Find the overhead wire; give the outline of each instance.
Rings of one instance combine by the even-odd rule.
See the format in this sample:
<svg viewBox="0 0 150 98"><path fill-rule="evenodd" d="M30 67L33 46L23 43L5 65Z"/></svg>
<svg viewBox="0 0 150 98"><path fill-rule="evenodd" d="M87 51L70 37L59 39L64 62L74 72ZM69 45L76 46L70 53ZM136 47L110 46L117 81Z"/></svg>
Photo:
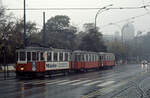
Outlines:
<svg viewBox="0 0 150 98"><path fill-rule="evenodd" d="M104 25L102 26L104 27L109 26L111 24L117 24L130 20L134 19L147 15L149 13L145 13L140 15L130 17L130 18L125 19L114 22Z"/></svg>
<svg viewBox="0 0 150 98"><path fill-rule="evenodd" d="M148 7L146 7L144 8L146 12L150 15L150 11L146 8ZM145 1L143 0L142 0L143 4L144 5L145 5Z"/></svg>
<svg viewBox="0 0 150 98"><path fill-rule="evenodd" d="M26 10L32 10L30 11L40 10L38 11L42 10L40 11L47 10L97 10L102 8L97 7L99 8L93 8L87 7L85 8L26 8ZM150 5L143 5L145 6L135 7L111 7L108 9L139 9L144 8L150 6ZM22 10L23 10L23 8L6 8L6 10L19 10L17 11Z"/></svg>

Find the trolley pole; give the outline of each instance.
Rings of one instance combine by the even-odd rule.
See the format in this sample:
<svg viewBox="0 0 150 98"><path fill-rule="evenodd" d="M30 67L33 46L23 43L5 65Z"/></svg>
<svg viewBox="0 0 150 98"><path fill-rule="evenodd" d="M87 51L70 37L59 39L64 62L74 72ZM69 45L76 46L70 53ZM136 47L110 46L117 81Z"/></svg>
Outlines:
<svg viewBox="0 0 150 98"><path fill-rule="evenodd" d="M26 37L26 0L24 0L24 46L26 47L27 46Z"/></svg>

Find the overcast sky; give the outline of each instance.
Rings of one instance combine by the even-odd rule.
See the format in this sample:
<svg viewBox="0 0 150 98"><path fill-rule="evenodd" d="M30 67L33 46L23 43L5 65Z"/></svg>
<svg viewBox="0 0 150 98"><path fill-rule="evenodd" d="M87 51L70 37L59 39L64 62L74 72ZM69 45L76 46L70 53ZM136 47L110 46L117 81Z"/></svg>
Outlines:
<svg viewBox="0 0 150 98"><path fill-rule="evenodd" d="M113 7L123 7L142 6L143 4L147 5L150 0L30 0L26 0L26 4L27 8L59 8L66 7L64 8L71 7L75 8L84 7L82 8L89 7L93 8L96 7L102 7L111 4L113 4ZM107 25L107 24L122 20L135 16L144 14L145 13L150 10L148 9L147 11L144 9L138 9L134 10L112 10L106 11L100 14L99 15L97 21L97 26L100 27L101 27L101 31L106 34L113 34L116 30L119 31L120 31L119 25L121 28L124 24L128 22L128 21L123 22L118 24L119 26L114 25L110 26L103 27L103 25ZM84 23L94 22L94 18L97 11L98 10L79 10L57 11L56 10L54 11L48 10L50 11L45 11L46 13L46 19L48 19L53 16L58 15L68 15L71 19L71 24L72 24L81 28ZM139 30L150 30L150 29L147 28L150 28L150 14L148 14L144 16L139 18L133 19L134 23L133 23L136 29L136 31ZM38 23L38 27L41 27L42 25L42 12L44 11L27 11L27 20L29 20ZM7 8L23 8L23 0L1 0L3 1L3 5ZM23 11L11 11L16 17L21 18L23 17Z"/></svg>

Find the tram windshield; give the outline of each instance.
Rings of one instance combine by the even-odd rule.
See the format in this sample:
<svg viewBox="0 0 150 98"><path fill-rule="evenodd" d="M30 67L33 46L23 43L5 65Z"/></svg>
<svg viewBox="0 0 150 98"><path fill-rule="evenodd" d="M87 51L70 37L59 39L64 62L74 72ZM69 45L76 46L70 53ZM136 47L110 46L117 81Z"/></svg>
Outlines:
<svg viewBox="0 0 150 98"><path fill-rule="evenodd" d="M25 61L26 59L26 53L24 52L20 52L20 61Z"/></svg>

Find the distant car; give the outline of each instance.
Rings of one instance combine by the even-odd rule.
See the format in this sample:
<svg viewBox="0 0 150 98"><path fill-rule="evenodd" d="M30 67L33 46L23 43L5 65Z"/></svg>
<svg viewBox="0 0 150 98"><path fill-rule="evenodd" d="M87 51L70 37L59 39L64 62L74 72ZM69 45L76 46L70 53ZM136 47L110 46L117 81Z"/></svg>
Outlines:
<svg viewBox="0 0 150 98"><path fill-rule="evenodd" d="M149 63L145 60L144 60L140 63L143 64L147 64Z"/></svg>

